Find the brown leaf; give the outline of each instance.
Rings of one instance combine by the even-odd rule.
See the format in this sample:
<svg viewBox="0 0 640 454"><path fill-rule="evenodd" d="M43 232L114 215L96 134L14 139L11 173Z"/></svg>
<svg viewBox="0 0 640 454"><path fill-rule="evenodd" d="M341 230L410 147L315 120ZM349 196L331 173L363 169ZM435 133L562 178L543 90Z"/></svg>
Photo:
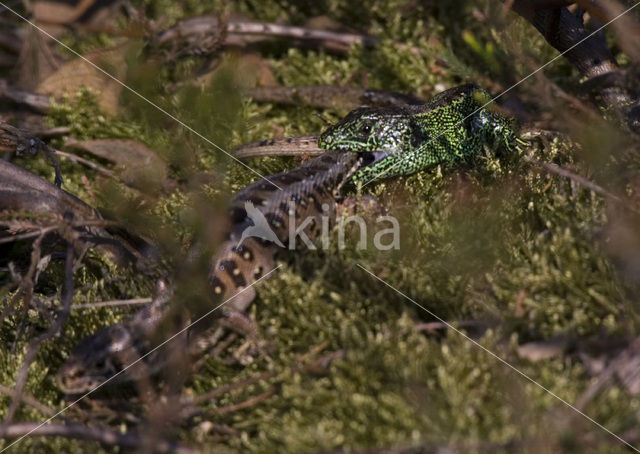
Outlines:
<svg viewBox="0 0 640 454"><path fill-rule="evenodd" d="M52 24L66 24L73 23L83 15L97 0L81 0L76 6L56 1L38 1L33 4L33 14L37 22L44 22Z"/></svg>
<svg viewBox="0 0 640 454"><path fill-rule="evenodd" d="M85 151L93 155L110 161L116 164L121 168L120 177L127 185L138 188L150 185L154 188L167 183L167 168L165 162L152 150L142 143L131 139L99 139L81 142L67 142L67 146Z"/></svg>
<svg viewBox="0 0 640 454"><path fill-rule="evenodd" d="M66 25L74 24L82 27L89 26L88 31L94 27L98 30L106 30L112 27L117 27L117 22L122 16L119 11L120 5L112 0L41 0L33 3L33 15L38 25L58 39L69 29Z"/></svg>
<svg viewBox="0 0 640 454"><path fill-rule="evenodd" d="M66 94L72 97L80 87L88 87L96 92L99 105L107 112L112 114L116 113L118 105L118 99L123 86L79 57L66 63L40 83L37 89L39 93L49 94L57 97L61 97ZM126 69L124 56L125 52L124 45L106 50L101 50L88 53L84 57L119 80L125 77Z"/></svg>
<svg viewBox="0 0 640 454"><path fill-rule="evenodd" d="M238 61L236 75L239 85L248 87L261 86L276 86L278 83L271 69L271 67L268 61L262 58L257 54L248 54L242 56Z"/></svg>

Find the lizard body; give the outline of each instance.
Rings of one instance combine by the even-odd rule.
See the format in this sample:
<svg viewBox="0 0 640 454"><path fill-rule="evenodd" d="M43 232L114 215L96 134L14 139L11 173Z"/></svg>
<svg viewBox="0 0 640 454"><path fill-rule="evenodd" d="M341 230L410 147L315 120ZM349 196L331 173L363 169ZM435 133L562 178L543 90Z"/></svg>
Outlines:
<svg viewBox="0 0 640 454"><path fill-rule="evenodd" d="M282 191L267 181L260 180L239 191L231 203L230 217L231 227L229 236L214 259L210 279L211 288L220 303L233 297L226 307L226 313L243 313L255 297L255 289L249 285L273 268L276 253L280 250L275 243L253 237L243 238L242 233L254 225L256 219L247 212L251 209L262 215L275 235L274 241L293 250L297 245L289 245L290 221L309 218L314 220L303 232L310 238L316 238L322 215L335 222L339 190L346 181L363 182L376 178L410 174L434 165L453 165L467 161L480 152L485 145L505 145L509 150L522 143L515 134L509 120L486 108L488 93L473 85L464 85L441 93L424 105L386 108L358 108L323 133L318 140L319 147L331 150L295 169L270 176L269 180L281 187ZM126 365L149 350L149 337L163 321L166 305L160 297L158 304L152 304L125 322L107 327L84 340L71 355L58 374L59 387L70 394L91 390L119 372ZM203 350L202 333L197 332L193 337L199 341L191 343ZM148 356L151 371L157 370L156 354ZM130 360L123 363L121 353L128 351ZM220 330L220 326L210 322L204 325ZM187 314L190 320L198 319L199 314ZM220 310L217 320L223 316Z"/></svg>
<svg viewBox="0 0 640 454"><path fill-rule="evenodd" d="M290 221L301 227L301 220L311 219L301 231L311 240L318 237L323 216L335 223L340 188L360 166L370 163L373 158L371 154L349 153L329 151L293 170L270 176L268 180L259 180L239 191L230 203L230 233L212 262L209 281L217 304L229 302L197 326L197 331L188 333L187 337L196 342L188 342L189 354L195 356L216 340L207 342L206 338L219 336L224 327L218 322L235 314L243 314L257 293L251 284L274 268L276 254L283 249L273 242L251 236L243 238L243 232L254 225L258 215L251 216L247 209L256 210L262 215L281 244L291 250L302 245L290 243ZM59 388L70 394L90 391L122 371L124 367L151 350L151 337L166 317L170 291L166 290L154 302L123 322L106 327L82 341L59 370L57 378ZM112 381L117 382L135 379L137 371L156 372L161 366L159 350L145 357L146 369L133 368ZM203 313L186 314L189 321L197 320ZM281 186L281 191L269 181Z"/></svg>
<svg viewBox="0 0 640 454"><path fill-rule="evenodd" d="M513 149L524 142L517 138L510 120L491 110L486 105L490 99L488 93L475 85L469 84L452 88L440 93L424 105L413 105L401 107L361 107L352 111L343 119L323 132L318 139L318 146L323 149L377 153L377 162L358 171L353 177L354 181L368 182L373 179L411 174L438 164L448 166L466 162L481 152L485 145L494 146L503 145L508 149Z"/></svg>

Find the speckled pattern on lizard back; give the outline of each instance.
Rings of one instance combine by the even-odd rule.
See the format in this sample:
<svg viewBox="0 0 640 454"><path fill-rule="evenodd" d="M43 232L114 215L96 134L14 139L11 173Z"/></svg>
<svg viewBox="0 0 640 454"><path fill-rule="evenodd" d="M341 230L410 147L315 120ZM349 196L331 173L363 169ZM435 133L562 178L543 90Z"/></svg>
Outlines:
<svg viewBox="0 0 640 454"><path fill-rule="evenodd" d="M524 143L515 134L512 121L491 110L489 106L485 106L490 99L488 93L475 85L469 84L443 91L425 105L387 108L362 107L352 111L343 119L323 132L317 142L321 148L344 151L373 152L377 153L377 163L357 171L353 180L365 182L377 178L411 174L437 164L448 166L466 162L482 151L483 147L502 145L511 150Z"/></svg>
<svg viewBox="0 0 640 454"><path fill-rule="evenodd" d="M250 202L263 214L274 233L285 246L289 246L289 224L294 218L298 227L303 219L314 219L303 231L311 241L319 235L322 216L331 221L335 220L340 188L360 166L372 163L373 155L329 151L295 169L270 176L268 181L260 180L239 191L232 200L230 206L230 232L228 240L222 244L213 260L210 277L211 288L218 304L232 298L223 308L207 317L207 321L200 322L196 333L189 333L188 355L197 356L213 342L223 328L216 322L245 311L257 293L251 284L274 268L275 256L282 249L274 243L250 236L241 241L242 232L253 224L245 208L245 203ZM59 370L57 378L60 389L68 393L82 393L93 389L120 372L125 366L151 350L150 338L167 313L167 295L123 322L106 327L82 341ZM144 359L147 367L141 371L155 372L162 367L162 351L158 350ZM114 382L129 381L136 378L141 368L133 368L115 378ZM192 321L204 314L187 314L187 318ZM281 191L269 181L283 188Z"/></svg>
<svg viewBox="0 0 640 454"><path fill-rule="evenodd" d="M436 164L451 165L465 161L481 151L485 145L503 144L510 149L521 143L513 131L509 120L482 106L489 100L487 93L473 85L465 85L442 92L425 105L399 108L358 108L323 133L318 142L321 147L333 150L295 169L268 178L285 189L281 191L266 181L259 181L240 191L233 200L231 214L232 227L230 237L214 260L211 276L211 287L220 300L224 301L244 289L273 267L277 247L272 243L249 237L239 246L241 234L252 223L247 217L244 204L248 200L263 214L281 242L286 245L289 239L290 201L295 203L294 219L327 216L334 219L338 189L350 178L356 181L410 174ZM105 328L81 343L58 373L59 387L70 394L91 390L123 369L121 352L129 350L134 354L123 357L135 358L148 348L148 335L161 320L164 304L150 306L125 322ZM241 314L255 297L255 289L249 288L231 302L229 309ZM311 239L316 237L319 218L305 231ZM189 314L193 320L199 314ZM328 211L323 206L326 202Z"/></svg>

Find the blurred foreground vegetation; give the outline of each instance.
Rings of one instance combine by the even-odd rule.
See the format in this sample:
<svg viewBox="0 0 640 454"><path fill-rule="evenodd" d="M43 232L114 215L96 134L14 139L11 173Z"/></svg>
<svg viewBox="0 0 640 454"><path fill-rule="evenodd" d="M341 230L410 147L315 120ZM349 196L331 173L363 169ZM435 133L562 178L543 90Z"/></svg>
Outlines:
<svg viewBox="0 0 640 454"><path fill-rule="evenodd" d="M244 367L210 359L190 381L185 392L195 395L271 370L277 375L211 402L200 420L187 427L168 427L177 438L206 452L320 452L328 449L425 445L476 447L495 442L493 452L512 452L514 439L524 452L626 452L623 444L452 330L429 334L416 327L436 319L359 268L358 263L454 326L473 319L488 327L477 341L568 402L576 403L593 379L580 360L564 355L534 362L518 355L517 345L564 336L598 340L600 336L633 336L638 330L637 222L632 213L569 181L532 167L516 156L499 159L489 153L469 167L445 172L435 171L367 186L363 192L374 194L401 223L401 249L390 253L356 249L355 238L346 250L296 252L271 279L260 284L251 312L273 349ZM283 39L254 47L252 54L227 51L210 73L198 75L202 60L193 56L168 67L137 59L141 45L127 44L125 82L227 151L249 141L278 136L316 135L326 126L321 116L335 122L347 110L257 103L243 96L239 87L269 82L288 86L326 84L394 90L426 99L444 89L471 81L497 94L557 54L530 25L494 1L290 1L283 0L220 2L150 0L133 4L145 7L147 17L170 25L178 19L214 11L243 15L251 20L301 25L322 15L323 23L380 38L377 48L354 47L345 55L293 46ZM159 242L164 252L169 272L207 221L199 218L200 197L219 207L236 190L258 177L127 91L121 92L117 111L107 113L92 90L84 89L54 107L47 118L51 126L69 126L76 140L119 137L137 139L162 156L176 185L168 189L150 179L133 194L122 182L107 181L86 169L62 160L66 190ZM579 92L579 74L561 58L501 101L507 110L516 99L528 118L522 129L551 131L543 141L531 135L536 158L567 166L607 187L637 198L640 161L638 143L603 120L586 117L552 93L558 89L573 96ZM85 336L130 314L135 308L74 310L63 336L44 345L30 371L27 392L55 410L64 406L64 396L57 390L53 375L71 349ZM154 282L134 272L119 268L92 252L77 271L74 304L149 296ZM4 320L0 328L0 383L12 387L29 340L51 322L33 309ZM583 408L588 415L618 435L638 428L640 399L613 382ZM96 443L30 437L11 449L16 452L102 451ZM131 395L114 387L68 410L61 418L100 417L105 403ZM82 52L121 44L108 35L67 31L63 41ZM324 375L291 372L302 356L343 350ZM50 298L61 284L64 264L52 262L38 282L35 296ZM265 175L298 165L295 158L254 158L247 164ZM216 416L215 409L246 400L276 386L273 396L245 409ZM53 173L42 159L21 160L21 165L51 181ZM136 419L120 419L105 411L101 420L119 430L138 426ZM14 420L43 421L45 415L24 404ZM207 422L232 427L234 436L220 436L207 429ZM28 261L30 247L22 245L7 252L17 261ZM8 407L10 396L0 395L0 410Z"/></svg>

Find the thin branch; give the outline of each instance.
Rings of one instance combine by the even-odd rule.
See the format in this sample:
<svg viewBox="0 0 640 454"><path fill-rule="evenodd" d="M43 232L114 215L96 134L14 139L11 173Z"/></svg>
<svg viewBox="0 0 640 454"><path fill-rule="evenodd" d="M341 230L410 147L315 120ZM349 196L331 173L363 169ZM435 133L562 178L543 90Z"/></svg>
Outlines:
<svg viewBox="0 0 640 454"><path fill-rule="evenodd" d="M6 80L0 78L0 96L9 100L17 104L26 106L35 111L42 114L47 114L51 107L50 99L48 95L31 92L14 87L8 84Z"/></svg>
<svg viewBox="0 0 640 454"><path fill-rule="evenodd" d="M305 42L318 43L326 49L336 52L346 52L353 44L361 44L367 46L375 46L379 40L373 36L329 31L270 23L235 21L226 21L216 15L204 15L186 19L178 22L174 26L159 33L153 41L162 46L176 47L176 42L185 42L184 47L190 48L198 42L213 41L202 49L209 52L219 47L215 44L240 45L246 44L246 36L291 38Z"/></svg>
<svg viewBox="0 0 640 454"><path fill-rule="evenodd" d="M40 235L45 236L54 231L59 231L64 228L64 224L60 223L51 225L40 227L33 231L11 236L4 238L0 238L0 244L8 243L40 236ZM116 222L102 219L86 219L81 221L72 223L71 227L75 228L84 227L114 227L119 225ZM0 221L0 225L6 225L6 222ZM37 228L35 224L33 228Z"/></svg>
<svg viewBox="0 0 640 454"><path fill-rule="evenodd" d="M93 208L72 195L56 187L42 178L31 173L4 160L0 160L0 210L5 210L13 212L35 212L50 216L55 215L62 218L67 211L73 213L75 219L81 219L81 223L74 223L72 227L87 226L96 226L92 228L73 230L67 230L66 233L76 235L86 235L82 239L86 242L93 243L95 250L106 255L118 265L125 266L132 264L141 264L146 267L150 255L158 255L154 247L145 239L120 227L117 223L103 220L101 215ZM108 228L98 228L103 225Z"/></svg>
<svg viewBox="0 0 640 454"><path fill-rule="evenodd" d="M608 361L605 368L596 377L596 378L584 392L577 401L576 406L579 410L584 410L587 406L603 389L612 378L616 377L622 386L632 395L637 395L640 388L638 381L638 370L640 346L640 337L636 337L620 352L612 359Z"/></svg>
<svg viewBox="0 0 640 454"><path fill-rule="evenodd" d="M184 454L193 452L190 448L184 445L163 440L155 439L151 440L142 438L138 435L130 432L122 433L105 428L95 426L91 427L76 423L68 424L48 424L42 425L38 423L20 423L9 425L0 425L0 439L14 439L26 436L64 437L96 442L110 446L118 446L126 448L153 448L152 452L168 452Z"/></svg>
<svg viewBox="0 0 640 454"><path fill-rule="evenodd" d="M570 171L556 164L541 161L529 156L525 156L524 159L538 167L539 167L550 173L568 178L582 186L604 197L626 206L629 206L622 198L610 192L588 179ZM635 209L631 207L634 211Z"/></svg>
<svg viewBox="0 0 640 454"><path fill-rule="evenodd" d="M216 398L231 391L244 388L250 385L266 380L275 376L276 372L266 372L256 376L223 386L209 392L190 399L191 400L186 402L189 404L197 405Z"/></svg>
<svg viewBox="0 0 640 454"><path fill-rule="evenodd" d="M44 227L35 231L23 233L24 234L14 235L4 238L0 238L0 244L8 243L22 240L40 236L41 235L45 235L49 233L58 229L60 225L55 225L53 226Z"/></svg>
<svg viewBox="0 0 640 454"><path fill-rule="evenodd" d="M32 250L30 258L30 265L27 274L22 279L20 286L21 293L24 295L23 304L23 311L24 319L26 319L27 312L31 305L31 301L33 294L33 292L37 278L37 268L41 258L41 245L45 235L43 232L32 244Z"/></svg>
<svg viewBox="0 0 640 454"><path fill-rule="evenodd" d="M353 87L326 85L318 85L314 86L272 86L247 88L242 91L257 102L271 102L296 105L303 104L316 107L329 108L339 108L352 109L362 105L403 107L409 105L420 105L426 102L414 96L385 90L378 90Z"/></svg>
<svg viewBox="0 0 640 454"><path fill-rule="evenodd" d="M237 411L248 408L257 404L267 399L275 394L278 388L277 386L273 386L266 391L258 395L239 403L215 409L211 413L215 415L222 415L228 413Z"/></svg>
<svg viewBox="0 0 640 454"><path fill-rule="evenodd" d="M21 368L18 373L11 402L5 418L5 424L9 424L13 418L21 400L22 395L28 375L28 371L38 352L41 344L59 334L67 320L70 311L71 303L74 291L73 274L74 247L72 242L68 242L67 247L65 266L65 271L64 292L62 298L62 311L48 330L31 342Z"/></svg>
<svg viewBox="0 0 640 454"><path fill-rule="evenodd" d="M115 307L133 305L147 304L152 302L153 298L136 298L136 299L104 301L100 302L74 305L72 307L73 310L80 309L91 309L103 307Z"/></svg>
<svg viewBox="0 0 640 454"><path fill-rule="evenodd" d="M53 416L56 412L56 411L42 403L29 394L24 393L21 397L22 401L27 404L44 414L46 416ZM11 396L14 393L13 389L4 385L0 384L0 393Z"/></svg>
<svg viewBox="0 0 640 454"><path fill-rule="evenodd" d="M40 130L34 130L32 134L41 138L47 138L63 136L71 133L71 127L65 126L56 127Z"/></svg>
<svg viewBox="0 0 640 454"><path fill-rule="evenodd" d="M437 334L438 331L447 330L453 325L461 329L473 328L480 329L487 329L493 324L489 322L481 320L456 320L449 323L446 323L438 321L418 323L414 325L414 329L419 332L425 331L431 334Z"/></svg>
<svg viewBox="0 0 640 454"><path fill-rule="evenodd" d="M56 155L63 157L75 163L81 164L94 170L108 177L113 177L115 174L115 172L104 167L92 161L85 159L74 154L58 150L54 150Z"/></svg>
<svg viewBox="0 0 640 454"><path fill-rule="evenodd" d="M253 384L261 382L277 376L279 372L273 371L269 371L240 381L223 386L204 394L184 400L183 406L197 405L216 398L229 392L239 389L245 388ZM330 362L336 359L344 357L345 352L341 350L329 353L311 362L301 366L292 366L287 370L290 374L299 373L316 373L326 368Z"/></svg>
<svg viewBox="0 0 640 454"><path fill-rule="evenodd" d="M283 37L308 40L339 43L346 47L356 44L362 44L366 46L373 46L378 43L378 39L372 36L359 34L334 32L330 31L283 25L271 23L247 22L230 22L227 27L228 34L244 34Z"/></svg>

